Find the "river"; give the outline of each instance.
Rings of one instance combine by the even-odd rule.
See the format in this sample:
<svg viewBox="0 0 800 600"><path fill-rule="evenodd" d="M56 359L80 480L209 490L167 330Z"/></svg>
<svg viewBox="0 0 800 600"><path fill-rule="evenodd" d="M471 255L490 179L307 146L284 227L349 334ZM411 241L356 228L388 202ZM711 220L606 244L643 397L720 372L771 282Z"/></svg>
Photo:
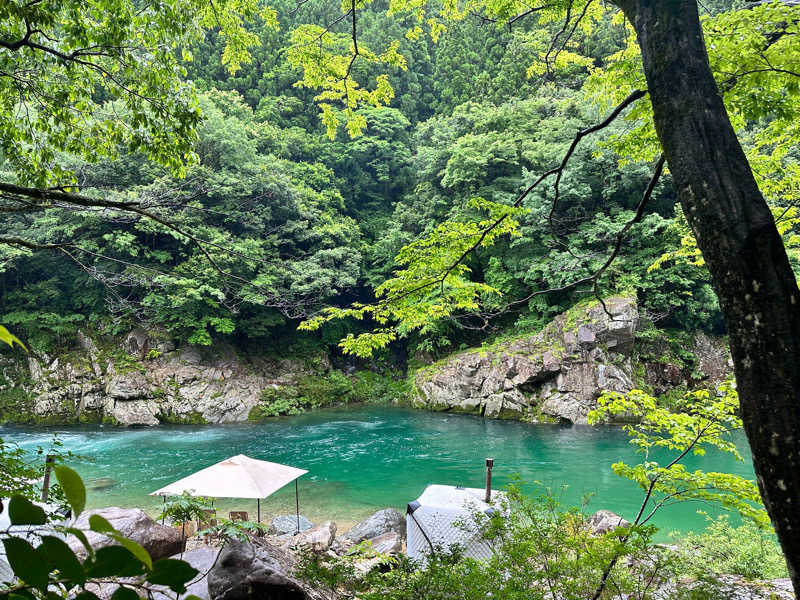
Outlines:
<svg viewBox="0 0 800 600"><path fill-rule="evenodd" d="M33 452L38 446L47 447L56 433L64 447L85 459L71 463L87 482L89 507L136 506L157 514L161 500L147 493L236 453L307 469L310 473L299 480L301 512L313 520L332 519L343 528L385 506L403 507L432 483L484 486L484 457L494 457L493 482L500 488L519 475L526 493L535 494L549 487L566 505L578 505L587 494L592 494L587 511L607 508L631 519L640 505L642 492L635 484L612 473L610 466L615 461L635 462L639 458L620 427L536 425L390 407L361 406L353 408L329 409L252 424L159 427L130 429L95 426L49 427L0 427L0 437ZM704 518L697 510L718 514L713 506L697 503L684 503L663 508L653 522L662 529L659 538L665 539L667 532L703 528ZM737 462L731 456L714 451L705 456L686 458L687 468L734 473L755 478L743 434L736 439L746 462ZM262 503L262 518L276 514L294 513L294 489L292 485ZM219 500L220 512L238 508L255 514L254 500Z"/></svg>

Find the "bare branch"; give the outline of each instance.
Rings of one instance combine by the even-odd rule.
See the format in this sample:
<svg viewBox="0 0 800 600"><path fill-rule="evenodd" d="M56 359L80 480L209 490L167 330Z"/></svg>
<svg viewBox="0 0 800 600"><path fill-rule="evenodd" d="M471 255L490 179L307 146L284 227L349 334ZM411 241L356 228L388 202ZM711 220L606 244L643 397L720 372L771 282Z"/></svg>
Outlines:
<svg viewBox="0 0 800 600"><path fill-rule="evenodd" d="M27 198L46 203L55 201L85 207L94 207L113 208L127 210L139 205L139 202L119 202L100 199L64 191L59 189L45 189L25 187L8 183L0 182L0 196L16 200L20 198Z"/></svg>
<svg viewBox="0 0 800 600"><path fill-rule="evenodd" d="M24 239L23 238L2 236L0 239L0 244L3 244L12 246L23 247L32 250L59 250L74 245L71 243L61 243L43 244Z"/></svg>

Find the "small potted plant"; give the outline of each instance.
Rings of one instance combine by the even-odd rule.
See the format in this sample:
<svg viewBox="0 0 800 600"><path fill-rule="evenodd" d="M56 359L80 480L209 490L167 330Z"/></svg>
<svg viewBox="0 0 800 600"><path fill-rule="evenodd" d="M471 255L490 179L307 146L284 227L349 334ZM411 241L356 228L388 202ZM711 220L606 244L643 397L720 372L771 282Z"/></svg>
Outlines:
<svg viewBox="0 0 800 600"><path fill-rule="evenodd" d="M192 496L188 491L184 491L181 496L166 503L159 519L169 518L173 523L181 525L182 538L185 544L186 534L186 523L195 520L204 519L211 502L206 498Z"/></svg>

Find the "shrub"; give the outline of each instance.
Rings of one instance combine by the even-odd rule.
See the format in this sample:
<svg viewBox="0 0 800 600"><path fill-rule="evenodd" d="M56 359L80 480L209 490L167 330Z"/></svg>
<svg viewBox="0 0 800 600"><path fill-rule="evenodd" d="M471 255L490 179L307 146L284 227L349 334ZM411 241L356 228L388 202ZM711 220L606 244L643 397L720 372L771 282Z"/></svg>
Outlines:
<svg viewBox="0 0 800 600"><path fill-rule="evenodd" d="M308 409L319 408L336 404L347 404L352 402L375 403L404 402L409 396L409 387L407 382L403 380L398 381L390 374L381 374L370 371L360 371L351 376L346 375L339 370L332 370L323 375L309 375L301 377L294 386L286 386L275 388L267 388L262 392L259 404L250 411L248 418L252 421L258 421L268 417L299 414Z"/></svg>
<svg viewBox="0 0 800 600"><path fill-rule="evenodd" d="M509 493L512 508L506 518L498 510L491 518L481 513L474 515L475 523L493 544L493 555L485 561L464 557L459 548L443 548L431 553L424 565L402 558L379 557L392 570L383 572L379 569L364 573L357 568L358 564L374 558L369 548L359 547L350 556L338 557L306 555L301 563L298 575L312 583L337 589L343 598L358 598L362 600L413 600L424 599L483 600L487 598L501 598L505 600L543 600L555 597L567 600L585 600L601 593L607 579L612 580L615 594L633 600L648 598L648 582L669 578L674 574L673 558L668 551L651 543L650 538L655 528L647 526L616 530L603 535L594 535L587 525L585 513L578 509L562 510L556 499L546 494L534 499L524 498L513 487ZM626 542L621 542L621 535L626 535Z"/></svg>
<svg viewBox="0 0 800 600"><path fill-rule="evenodd" d="M688 571L698 576L710 572L721 574L737 574L749 579L770 579L788 577L788 571L781 550L773 533L763 530L748 522L734 528L726 514L714 519L710 519L707 528L701 533L691 532L680 539L678 543L679 551ZM672 533L673 538L678 534Z"/></svg>

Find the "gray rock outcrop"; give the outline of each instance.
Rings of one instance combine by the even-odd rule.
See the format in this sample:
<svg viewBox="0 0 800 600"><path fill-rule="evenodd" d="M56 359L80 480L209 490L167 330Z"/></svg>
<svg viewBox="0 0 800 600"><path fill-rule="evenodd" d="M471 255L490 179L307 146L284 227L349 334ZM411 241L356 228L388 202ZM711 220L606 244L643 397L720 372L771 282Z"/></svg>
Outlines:
<svg viewBox="0 0 800 600"><path fill-rule="evenodd" d="M455 355L444 364L423 369L416 375L417 405L436 410L448 410L482 415L493 418L509 418L533 421L556 419L584 424L603 390L626 392L633 388L631 359L639 317L635 298L614 297L585 306L579 306L559 316L539 333L502 343L485 351L469 351Z"/></svg>
<svg viewBox="0 0 800 600"><path fill-rule="evenodd" d="M321 355L312 367L301 361L268 359L244 354L225 344L219 344L211 348L185 347L177 350L172 343L148 337L145 331L137 329L117 343L122 347L100 351L93 340L81 332L78 338L81 353L52 359L46 356L28 357L27 373L6 378L28 380L23 387L31 399L28 406L20 407L20 413L32 413L35 418L47 422L108 422L121 425L155 425L159 423L222 423L247 421L252 409L260 404L263 391L291 386L304 375L325 373L330 366L326 357Z"/></svg>
<svg viewBox="0 0 800 600"><path fill-rule="evenodd" d="M597 535L603 535L620 527L628 527L630 523L612 511L606 510L599 510L589 517L587 524L591 532Z"/></svg>
<svg viewBox="0 0 800 600"><path fill-rule="evenodd" d="M266 539L248 541L231 541L226 545L208 576L208 589L211 600L326 600L335 596L322 590L312 589L292 575L296 560L295 556L287 549Z"/></svg>
<svg viewBox="0 0 800 600"><path fill-rule="evenodd" d="M378 511L363 521L357 524L346 532L342 537L343 541L349 542L352 544L357 544L365 540L374 539L388 533L395 533L403 540L406 534L406 525L404 513L391 507Z"/></svg>
<svg viewBox="0 0 800 600"><path fill-rule="evenodd" d="M167 557L181 552L183 545L183 541L180 531L174 528L158 524L143 511L139 509L111 507L101 509L86 511L81 514L75 522L73 527L84 531L89 544L95 549L119 543L102 534L89 530L89 518L93 515L98 515L104 518L119 532L126 537L135 541L145 548L154 560ZM83 545L77 538L70 536L66 542L79 558L84 558L88 555Z"/></svg>

